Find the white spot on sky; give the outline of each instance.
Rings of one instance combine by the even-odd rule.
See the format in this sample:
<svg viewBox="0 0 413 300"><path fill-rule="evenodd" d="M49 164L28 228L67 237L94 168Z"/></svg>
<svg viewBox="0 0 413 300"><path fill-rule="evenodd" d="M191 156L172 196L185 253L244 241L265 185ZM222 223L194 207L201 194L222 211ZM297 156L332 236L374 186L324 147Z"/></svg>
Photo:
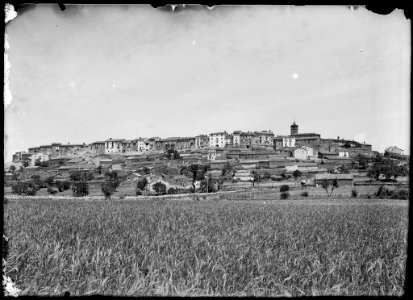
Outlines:
<svg viewBox="0 0 413 300"><path fill-rule="evenodd" d="M77 82L73 81L68 84L70 88L75 88L76 87L76 83Z"/></svg>
<svg viewBox="0 0 413 300"><path fill-rule="evenodd" d="M114 82L112 85L113 88L116 88L117 86Z"/></svg>
<svg viewBox="0 0 413 300"><path fill-rule="evenodd" d="M298 74L296 73L295 72L292 76L293 79L297 79L298 78Z"/></svg>
<svg viewBox="0 0 413 300"><path fill-rule="evenodd" d="M196 45L196 41L195 40L191 43L194 45Z"/></svg>

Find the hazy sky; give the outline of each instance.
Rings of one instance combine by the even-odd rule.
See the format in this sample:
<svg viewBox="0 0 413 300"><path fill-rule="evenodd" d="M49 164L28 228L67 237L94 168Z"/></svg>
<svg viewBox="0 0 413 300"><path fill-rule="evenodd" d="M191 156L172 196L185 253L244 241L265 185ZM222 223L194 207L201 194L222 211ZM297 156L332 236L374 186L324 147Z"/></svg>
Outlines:
<svg viewBox="0 0 413 300"><path fill-rule="evenodd" d="M288 134L290 124L295 120L301 132L317 132L324 138L345 138L373 144L373 149L382 152L386 146L397 145L410 154L410 22L399 9L388 15L379 15L362 8L351 10L344 6L289 6L217 6L211 10L200 6L171 12L144 5L70 6L62 13L56 5L39 5L15 18L6 25L10 69L9 83L12 100L5 108L5 160L10 160L13 152L53 142L88 143L109 138L192 136L224 130L271 130L276 134Z"/></svg>

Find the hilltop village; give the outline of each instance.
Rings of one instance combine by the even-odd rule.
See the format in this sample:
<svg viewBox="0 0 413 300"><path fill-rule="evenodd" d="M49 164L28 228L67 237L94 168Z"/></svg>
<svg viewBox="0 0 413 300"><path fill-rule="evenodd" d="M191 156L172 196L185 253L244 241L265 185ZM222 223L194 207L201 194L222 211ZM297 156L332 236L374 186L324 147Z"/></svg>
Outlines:
<svg viewBox="0 0 413 300"><path fill-rule="evenodd" d="M294 122L290 127L290 135L276 135L270 130L249 132L239 131L228 133L224 131L190 137L170 137L164 139L157 137L129 140L113 138L88 144L66 144L56 143L29 148L27 152L18 152L13 155L13 163L20 164L19 180L30 180L34 175L44 179L52 177L56 180L69 180L74 172L84 172L91 173L90 182L98 190L105 177L105 172L114 171L123 179L120 187L132 192L137 181L145 177L150 191L153 184L161 182L169 189L175 189L175 192L199 188L202 178L196 177L191 166L196 165L206 170L211 178L217 178L218 191L249 187L257 181L263 186L268 185L272 186L277 182L299 177L301 184L316 185L318 180L328 177L332 172L342 185L352 185L367 179L365 167L359 169L360 157L370 163L379 153L372 150L372 145L342 138L322 138L318 133L300 133L298 125ZM386 151L405 157L403 151L396 147L389 147ZM17 175L8 172L5 177L10 180Z"/></svg>

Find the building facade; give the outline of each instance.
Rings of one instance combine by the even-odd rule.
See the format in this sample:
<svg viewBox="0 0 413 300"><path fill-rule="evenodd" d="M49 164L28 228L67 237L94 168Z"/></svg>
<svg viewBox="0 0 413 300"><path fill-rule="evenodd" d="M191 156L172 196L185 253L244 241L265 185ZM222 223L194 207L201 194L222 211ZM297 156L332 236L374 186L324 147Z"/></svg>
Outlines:
<svg viewBox="0 0 413 300"><path fill-rule="evenodd" d="M110 138L106 140L105 141L105 153L107 154L122 153L123 151L123 143L124 139L114 139Z"/></svg>
<svg viewBox="0 0 413 300"><path fill-rule="evenodd" d="M209 145L210 147L219 148L224 148L226 145L226 139L227 133L225 130L224 132L220 132L210 133L209 136Z"/></svg>

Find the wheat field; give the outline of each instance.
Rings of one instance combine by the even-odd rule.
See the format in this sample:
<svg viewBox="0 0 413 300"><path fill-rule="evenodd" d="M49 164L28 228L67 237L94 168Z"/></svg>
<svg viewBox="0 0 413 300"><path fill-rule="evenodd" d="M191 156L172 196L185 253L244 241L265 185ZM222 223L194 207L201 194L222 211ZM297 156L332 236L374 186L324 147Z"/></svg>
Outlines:
<svg viewBox="0 0 413 300"><path fill-rule="evenodd" d="M62 295L68 291L70 295L181 296L281 296L344 295L402 295L404 291L408 220L408 202L396 200L335 200L279 201L181 201L177 200L139 201L133 200L101 201L37 199L39 200L10 200L4 207L4 232L9 237L10 249L7 259L6 273L22 291L20 295Z"/></svg>

